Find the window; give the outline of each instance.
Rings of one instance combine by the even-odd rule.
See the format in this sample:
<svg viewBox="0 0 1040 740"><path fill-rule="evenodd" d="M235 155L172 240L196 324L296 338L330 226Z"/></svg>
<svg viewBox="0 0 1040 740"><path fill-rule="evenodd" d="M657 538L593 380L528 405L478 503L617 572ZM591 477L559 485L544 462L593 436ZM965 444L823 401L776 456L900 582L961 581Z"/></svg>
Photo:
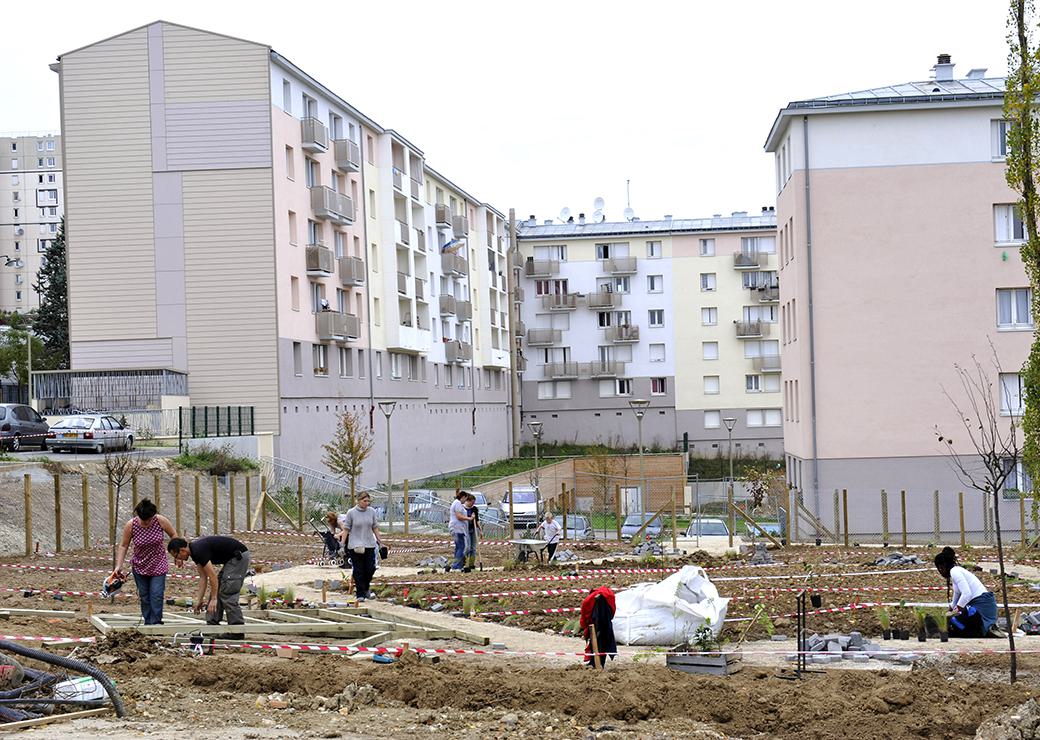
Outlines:
<svg viewBox="0 0 1040 740"><path fill-rule="evenodd" d="M50 167L55 167L56 165L56 158L54 157L47 157L47 166Z"/></svg>
<svg viewBox="0 0 1040 740"><path fill-rule="evenodd" d="M621 396L630 396L632 393L632 383L631 379L616 379L616 395Z"/></svg>
<svg viewBox="0 0 1040 740"><path fill-rule="evenodd" d="M997 327L1004 329L1015 329L1032 328L1033 323L1030 309L1031 297L1029 288L1013 288L1009 289L997 289Z"/></svg>
<svg viewBox="0 0 1040 740"><path fill-rule="evenodd" d="M50 140L46 142L46 150L49 151L54 151L55 149L55 142L52 140Z"/></svg>
<svg viewBox="0 0 1040 740"><path fill-rule="evenodd" d="M1013 244L1025 241L1025 226L1017 205L1003 204L994 206L995 232L995 241L999 244Z"/></svg>
<svg viewBox="0 0 1040 740"><path fill-rule="evenodd" d="M534 247L534 259L539 260L555 260L563 262L567 260L567 249L566 245L539 245Z"/></svg>
<svg viewBox="0 0 1040 740"><path fill-rule="evenodd" d="M647 258L661 258L662 254L662 241L646 241L646 250Z"/></svg>
<svg viewBox="0 0 1040 740"><path fill-rule="evenodd" d="M17 159L11 159L11 169L18 169L19 167L19 160Z"/></svg>
<svg viewBox="0 0 1040 740"><path fill-rule="evenodd" d="M715 256L715 238L703 238L699 240L699 254L703 257Z"/></svg>
<svg viewBox="0 0 1040 740"><path fill-rule="evenodd" d="M374 296L372 307L372 321L377 326L381 326L381 319L382 315L380 305L380 298Z"/></svg>
<svg viewBox="0 0 1040 740"><path fill-rule="evenodd" d="M1004 490L1005 494L1014 493L1034 493L1034 488L1033 481L1026 471L1021 461L1018 461L1010 471L1004 483ZM1005 470L1010 467L1010 460L1005 460L1004 465Z"/></svg>
<svg viewBox="0 0 1040 740"><path fill-rule="evenodd" d="M13 141L11 143L11 151L16 153L17 149L17 142Z"/></svg>
<svg viewBox="0 0 1040 740"><path fill-rule="evenodd" d="M651 378L651 395L664 395L666 392L666 378L660 377Z"/></svg>
<svg viewBox="0 0 1040 740"><path fill-rule="evenodd" d="M317 117L317 101L306 93L302 93L301 97L302 101L302 106L301 117Z"/></svg>
<svg viewBox="0 0 1040 740"><path fill-rule="evenodd" d="M713 341L711 342L702 342L702 359L711 361L719 359L719 347L718 342Z"/></svg>
<svg viewBox="0 0 1040 740"><path fill-rule="evenodd" d="M287 80L283 79L282 86L282 106L284 111L292 115L292 92L291 83Z"/></svg>
<svg viewBox="0 0 1040 740"><path fill-rule="evenodd" d="M353 348L345 347L338 348L339 362L339 373L340 377L349 377L353 376Z"/></svg>
<svg viewBox="0 0 1040 740"><path fill-rule="evenodd" d="M709 429L719 428L721 425L721 410L704 410L704 428Z"/></svg>
<svg viewBox="0 0 1040 740"><path fill-rule="evenodd" d="M294 151L293 147L287 146L285 148L285 165L287 178L291 180L295 180L295 164Z"/></svg>
<svg viewBox="0 0 1040 740"><path fill-rule="evenodd" d="M290 280L291 284L291 306L292 310L299 311L300 309L300 297L299 278L295 276L291 276Z"/></svg>
<svg viewBox="0 0 1040 740"><path fill-rule="evenodd" d="M702 292L711 292L716 290L716 273L700 273L700 286Z"/></svg>
<svg viewBox="0 0 1040 740"><path fill-rule="evenodd" d="M366 377L365 349L358 349L358 358L357 362L358 372L358 377L362 379Z"/></svg>
<svg viewBox="0 0 1040 740"><path fill-rule="evenodd" d="M649 326L652 328L659 328L664 326L664 314L663 309L650 309L648 312L648 316Z"/></svg>
<svg viewBox="0 0 1040 740"><path fill-rule="evenodd" d="M322 233L322 227L318 222L308 219L307 222L307 241L308 245L323 245Z"/></svg>
<svg viewBox="0 0 1040 740"><path fill-rule="evenodd" d="M44 143L41 139L41 141L36 141L37 151L42 152L44 151Z"/></svg>
<svg viewBox="0 0 1040 740"><path fill-rule="evenodd" d="M996 160L1006 158L1007 150L1007 142L1008 122L1004 120L994 120L991 122L992 142L992 158Z"/></svg>
<svg viewBox="0 0 1040 740"><path fill-rule="evenodd" d="M312 281L310 283L311 307L312 312L317 313L322 311L325 298L325 288L324 284Z"/></svg>
<svg viewBox="0 0 1040 740"><path fill-rule="evenodd" d="M306 185L309 187L313 187L321 185L321 179L320 166L318 162L310 158L305 158L305 163Z"/></svg>
<svg viewBox="0 0 1040 740"><path fill-rule="evenodd" d="M302 344L299 342L293 342L293 358L294 374L297 376L302 376Z"/></svg>
<svg viewBox="0 0 1040 740"><path fill-rule="evenodd" d="M716 394L720 393L720 381L719 376L703 376L704 394Z"/></svg>
<svg viewBox="0 0 1040 740"><path fill-rule="evenodd" d="M756 393L762 391L761 382L761 376L757 375L745 375L745 391L751 393Z"/></svg>
<svg viewBox="0 0 1040 740"><path fill-rule="evenodd" d="M630 293L630 279L627 275L623 277L617 277L613 278L613 283L614 291L619 293L626 294Z"/></svg>
<svg viewBox="0 0 1040 740"><path fill-rule="evenodd" d="M999 380L1000 403L1001 415L1010 416L1020 416L1024 411L1024 391L1020 373L1000 373Z"/></svg>
<svg viewBox="0 0 1040 740"><path fill-rule="evenodd" d="M717 325L718 317L718 311L717 307L704 307L701 309L702 325L707 326L712 326Z"/></svg>
<svg viewBox="0 0 1040 740"><path fill-rule="evenodd" d="M571 399L571 381L548 381L537 383L538 398L543 400L554 399Z"/></svg>
<svg viewBox="0 0 1040 740"><path fill-rule="evenodd" d="M47 174L46 179L47 183L54 183L56 182L56 178L55 174Z"/></svg>
<svg viewBox="0 0 1040 740"><path fill-rule="evenodd" d="M661 293L663 290L663 275L647 275L647 293Z"/></svg>
<svg viewBox="0 0 1040 740"><path fill-rule="evenodd" d="M595 244L596 255L596 259L603 260L611 258L611 244Z"/></svg>
<svg viewBox="0 0 1040 740"><path fill-rule="evenodd" d="M604 328L612 326L612 318L613 314L610 312L598 312L597 316L598 324L599 328Z"/></svg>
<svg viewBox="0 0 1040 740"><path fill-rule="evenodd" d="M781 380L779 375L773 374L762 375L762 388L763 392L780 392L780 384Z"/></svg>
<svg viewBox="0 0 1040 740"><path fill-rule="evenodd" d="M298 227L297 214L293 211L288 211L289 235L289 241L290 245L294 245L298 244Z"/></svg>
<svg viewBox="0 0 1040 740"><path fill-rule="evenodd" d="M746 423L748 427L777 427L782 425L782 413L780 409L747 409Z"/></svg>
<svg viewBox="0 0 1040 740"><path fill-rule="evenodd" d="M314 376L328 376L328 346L320 344L314 344L313 350Z"/></svg>
<svg viewBox="0 0 1040 740"><path fill-rule="evenodd" d="M775 236L762 236L760 237L742 237L741 242L741 251L746 254L775 254L776 250Z"/></svg>
<svg viewBox="0 0 1040 740"><path fill-rule="evenodd" d="M382 351L375 351L375 378L382 378Z"/></svg>
<svg viewBox="0 0 1040 740"><path fill-rule="evenodd" d="M650 362L664 362L666 358L665 344L660 343L649 344L649 358Z"/></svg>
<svg viewBox="0 0 1040 740"><path fill-rule="evenodd" d="M402 355L400 354L391 352L389 353L390 361L390 377L393 379L400 379L402 376Z"/></svg>

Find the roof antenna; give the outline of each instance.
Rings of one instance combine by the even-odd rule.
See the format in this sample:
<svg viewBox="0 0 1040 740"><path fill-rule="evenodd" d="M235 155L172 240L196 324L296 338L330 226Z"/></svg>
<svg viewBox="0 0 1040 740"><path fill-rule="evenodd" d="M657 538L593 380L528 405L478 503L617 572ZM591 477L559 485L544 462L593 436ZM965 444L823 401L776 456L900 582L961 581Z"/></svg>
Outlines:
<svg viewBox="0 0 1040 740"><path fill-rule="evenodd" d="M632 221L635 215L635 213L630 204L630 179L626 179L626 207L623 213L624 217L627 221Z"/></svg>

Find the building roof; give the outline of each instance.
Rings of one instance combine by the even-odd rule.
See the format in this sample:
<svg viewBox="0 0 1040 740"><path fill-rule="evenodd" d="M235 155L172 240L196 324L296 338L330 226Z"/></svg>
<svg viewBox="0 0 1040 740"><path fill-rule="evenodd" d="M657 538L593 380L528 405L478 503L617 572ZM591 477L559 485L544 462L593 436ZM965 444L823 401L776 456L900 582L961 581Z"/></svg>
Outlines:
<svg viewBox="0 0 1040 740"><path fill-rule="evenodd" d="M518 238L522 240L547 239L569 239L587 237L644 235L644 234L699 233L717 231L743 231L776 229L776 217L774 211L760 215L751 216L745 215L715 216L708 218L680 219L667 219L648 221L632 221L589 223L581 224L577 222L572 223L531 225L529 220L517 221Z"/></svg>
<svg viewBox="0 0 1040 740"><path fill-rule="evenodd" d="M841 93L791 102L778 113L765 143L765 151L774 151L787 119L795 115L806 115L829 112L853 112L857 110L875 110L878 106L921 107L934 107L951 104L999 103L1003 100L1006 77L970 77L961 79L915 81L863 90Z"/></svg>

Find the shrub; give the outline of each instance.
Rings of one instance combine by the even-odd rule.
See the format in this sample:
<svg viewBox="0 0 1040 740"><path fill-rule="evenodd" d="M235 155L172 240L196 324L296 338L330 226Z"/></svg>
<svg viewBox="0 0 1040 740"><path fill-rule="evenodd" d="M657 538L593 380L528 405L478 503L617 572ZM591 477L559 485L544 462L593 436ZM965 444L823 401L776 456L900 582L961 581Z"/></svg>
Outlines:
<svg viewBox="0 0 1040 740"><path fill-rule="evenodd" d="M222 475L258 470L258 465L255 461L247 457L239 457L234 455L229 445L215 447L208 445L201 445L191 450L183 452L173 459L173 463L179 467L206 472L210 475Z"/></svg>

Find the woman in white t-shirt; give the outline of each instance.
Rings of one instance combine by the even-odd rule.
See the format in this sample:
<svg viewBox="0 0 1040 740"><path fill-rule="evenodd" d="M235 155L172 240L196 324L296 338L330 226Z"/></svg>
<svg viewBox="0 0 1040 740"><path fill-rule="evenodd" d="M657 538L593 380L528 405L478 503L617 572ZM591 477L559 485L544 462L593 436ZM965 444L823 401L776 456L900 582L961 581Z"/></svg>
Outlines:
<svg viewBox="0 0 1040 740"><path fill-rule="evenodd" d="M546 547L549 563L554 559L556 550L563 530L560 524L554 520L554 516L551 512L547 512L544 517L544 521L539 524L535 531L535 535L541 530L543 539L548 543Z"/></svg>
<svg viewBox="0 0 1040 740"><path fill-rule="evenodd" d="M958 564L954 550L946 546L933 560L939 573L947 580L948 589L952 588L948 618L948 631L951 636L966 637L1005 636L996 626L997 610L996 600L993 593L987 590L978 577Z"/></svg>

